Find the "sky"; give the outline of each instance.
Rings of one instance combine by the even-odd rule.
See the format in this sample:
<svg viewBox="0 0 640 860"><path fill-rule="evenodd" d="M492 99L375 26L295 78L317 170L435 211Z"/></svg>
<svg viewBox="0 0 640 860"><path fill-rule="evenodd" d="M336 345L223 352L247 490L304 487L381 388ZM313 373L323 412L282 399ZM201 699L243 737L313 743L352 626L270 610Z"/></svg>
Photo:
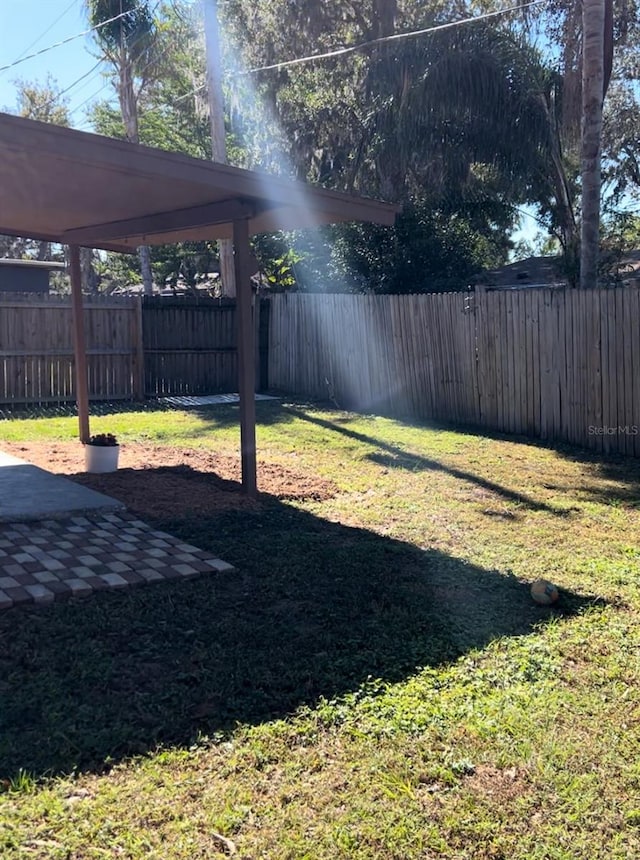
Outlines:
<svg viewBox="0 0 640 860"><path fill-rule="evenodd" d="M103 97L109 92L99 67L91 71L97 62L90 36L83 36L65 45L55 48L0 73L0 109L16 110L16 79L44 82L49 72L62 90L70 86L83 75L90 73L67 93L74 127L87 129L85 111L92 97L105 85L99 96ZM89 26L83 10L83 0L0 0L0 67L13 63L20 58L87 30Z"/></svg>

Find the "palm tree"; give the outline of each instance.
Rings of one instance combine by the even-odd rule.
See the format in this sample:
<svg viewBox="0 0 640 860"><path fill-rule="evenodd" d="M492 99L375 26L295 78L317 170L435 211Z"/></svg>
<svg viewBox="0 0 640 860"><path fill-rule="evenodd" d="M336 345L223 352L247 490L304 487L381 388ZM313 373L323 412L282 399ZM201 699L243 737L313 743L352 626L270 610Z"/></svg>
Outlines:
<svg viewBox="0 0 640 860"><path fill-rule="evenodd" d="M94 32L94 36L103 56L113 67L115 78L115 86L127 140L133 143L139 143L138 105L141 94L153 79L158 69L158 50L155 23L148 3L137 0L86 0L89 21L93 27L98 27ZM153 288L149 247L141 246L138 250L145 294L152 294Z"/></svg>
<svg viewBox="0 0 640 860"><path fill-rule="evenodd" d="M398 44L391 56L383 53L371 63L364 87L371 96L371 108L366 119L356 157L351 162L356 184L396 199L421 188L449 195L467 184L474 174L497 177L505 191L523 200L535 201L542 195L561 197L568 209L565 219L570 230L571 211L554 126L555 106L560 81L544 67L537 52L506 30L476 25L464 29L433 34L431 38Z"/></svg>

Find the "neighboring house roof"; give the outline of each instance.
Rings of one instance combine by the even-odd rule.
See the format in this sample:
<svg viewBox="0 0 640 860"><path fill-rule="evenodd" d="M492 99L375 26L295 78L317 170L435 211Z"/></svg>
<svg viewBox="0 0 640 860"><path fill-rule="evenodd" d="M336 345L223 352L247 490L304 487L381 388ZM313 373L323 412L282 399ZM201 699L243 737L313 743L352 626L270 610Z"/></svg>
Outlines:
<svg viewBox="0 0 640 860"><path fill-rule="evenodd" d="M482 273L478 277L476 282L480 285L502 289L511 289L533 287L566 286L566 279L561 276L558 271L558 258L538 256L519 261Z"/></svg>
<svg viewBox="0 0 640 860"><path fill-rule="evenodd" d="M476 284L496 289L518 289L536 287L560 287L567 286L567 279L561 274L559 257L534 256L480 274L476 280ZM626 253L611 266L611 274L619 278L624 284L640 278L640 250L634 250Z"/></svg>
<svg viewBox="0 0 640 860"><path fill-rule="evenodd" d="M25 259L0 258L0 266L6 266L22 268L22 267L36 269L61 270L65 268L65 264L61 262L44 261Z"/></svg>

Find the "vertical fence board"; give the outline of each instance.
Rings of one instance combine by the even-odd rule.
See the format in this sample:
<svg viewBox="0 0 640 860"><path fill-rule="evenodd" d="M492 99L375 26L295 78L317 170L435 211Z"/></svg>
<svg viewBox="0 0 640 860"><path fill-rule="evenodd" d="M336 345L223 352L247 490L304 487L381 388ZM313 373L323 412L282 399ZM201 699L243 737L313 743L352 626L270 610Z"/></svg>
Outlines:
<svg viewBox="0 0 640 860"><path fill-rule="evenodd" d="M142 320L145 372L145 394L152 395L231 393L237 390L236 315L234 300L201 297L144 297L142 309ZM286 390L295 383L303 389L308 386L314 388L321 368L305 368L306 380L282 377L290 372L285 356L294 343L296 350L309 350L318 339L313 330L299 326L294 316L296 309L287 295L273 296L273 319L268 319L266 310L257 304L254 313L256 344L260 365L266 367L268 353L272 374ZM269 344L261 334L261 320L264 316L273 327ZM262 378L258 372L257 382Z"/></svg>
<svg viewBox="0 0 640 860"><path fill-rule="evenodd" d="M511 291L476 289L475 294L388 295L384 296L300 295L276 296L272 301L269 340L269 386L276 389L332 399L337 404L398 415L483 426L490 429L573 443L606 452L640 455L640 434L633 431L640 423L640 291L635 287L584 291L552 288ZM613 434L598 430L603 427L617 428Z"/></svg>
<svg viewBox="0 0 640 860"><path fill-rule="evenodd" d="M74 362L71 301L64 297L5 293L0 298L0 402L6 405L60 403L75 400ZM85 297L84 319L88 354L88 375L91 400L132 398L135 348L131 335L130 321L134 311L133 300L126 298L92 297Z"/></svg>

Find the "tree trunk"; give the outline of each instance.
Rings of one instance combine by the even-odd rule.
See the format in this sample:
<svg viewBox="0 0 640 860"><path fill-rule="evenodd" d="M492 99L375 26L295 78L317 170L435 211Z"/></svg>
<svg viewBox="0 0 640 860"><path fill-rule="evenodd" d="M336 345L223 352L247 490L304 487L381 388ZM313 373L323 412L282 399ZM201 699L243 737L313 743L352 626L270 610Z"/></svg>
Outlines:
<svg viewBox="0 0 640 860"><path fill-rule="evenodd" d="M581 156L582 194L582 217L580 271L580 287L584 289L596 286L599 253L602 111L604 87L605 0L583 0L583 58L582 81L582 133Z"/></svg>
<svg viewBox="0 0 640 860"><path fill-rule="evenodd" d="M208 95L212 150L212 161L220 163L227 163L221 66L217 0L204 0ZM236 291L233 245L232 240L219 240L218 244L222 287L222 294L229 297L235 297Z"/></svg>
<svg viewBox="0 0 640 860"><path fill-rule="evenodd" d="M563 121L557 114L557 102L551 93L541 93L539 98L546 117L549 133L549 148L551 183L555 200L555 214L559 227L565 274L572 288L577 286L579 262L579 232L575 214L572 195L566 172L562 151L561 128Z"/></svg>
<svg viewBox="0 0 640 860"><path fill-rule="evenodd" d="M118 97L126 136L128 141L134 143L139 143L139 129L137 103L135 92L132 66L124 45L121 50L118 68L119 75L118 90Z"/></svg>
<svg viewBox="0 0 640 860"><path fill-rule="evenodd" d="M374 0L372 12L372 29L371 38L375 39L393 34L397 15L397 0Z"/></svg>
<svg viewBox="0 0 640 860"><path fill-rule="evenodd" d="M139 143L139 127L137 103L133 78L133 70L124 45L120 53L118 97L127 140L132 143ZM153 279L151 265L150 250L148 246L140 246L138 250L144 294L153 296Z"/></svg>
<svg viewBox="0 0 640 860"><path fill-rule="evenodd" d="M152 275L150 249L149 246L144 245L137 248L140 263L144 294L148 296L153 295L153 279Z"/></svg>
<svg viewBox="0 0 640 860"><path fill-rule="evenodd" d="M99 280L93 264L94 260L94 252L91 248L79 247L80 271L82 292L93 295L97 294L99 290Z"/></svg>

